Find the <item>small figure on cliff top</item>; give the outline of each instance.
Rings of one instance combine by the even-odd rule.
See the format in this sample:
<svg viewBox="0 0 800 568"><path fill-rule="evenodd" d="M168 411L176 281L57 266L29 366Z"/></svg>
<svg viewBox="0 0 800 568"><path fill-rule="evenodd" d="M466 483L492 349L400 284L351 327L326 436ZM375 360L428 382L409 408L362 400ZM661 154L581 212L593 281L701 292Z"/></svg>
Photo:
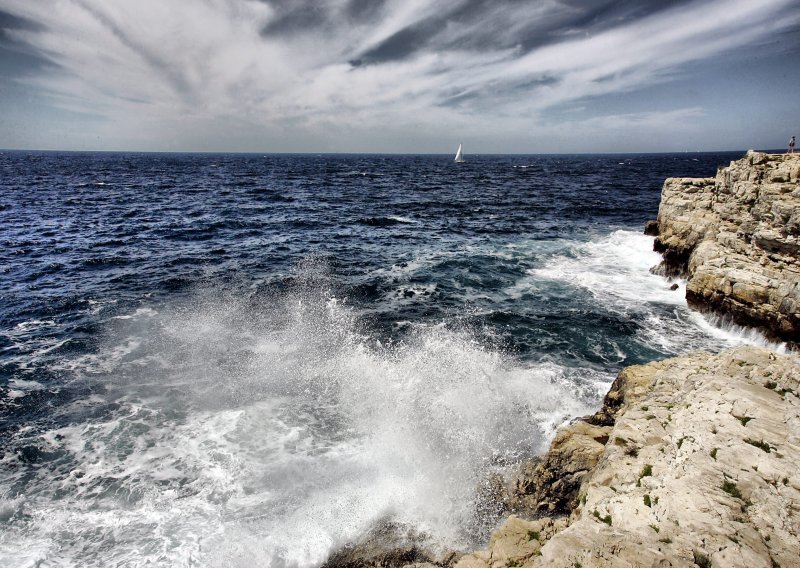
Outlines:
<svg viewBox="0 0 800 568"><path fill-rule="evenodd" d="M792 136L789 142L788 149L787 153L792 154L794 153L795 145L795 136Z"/></svg>

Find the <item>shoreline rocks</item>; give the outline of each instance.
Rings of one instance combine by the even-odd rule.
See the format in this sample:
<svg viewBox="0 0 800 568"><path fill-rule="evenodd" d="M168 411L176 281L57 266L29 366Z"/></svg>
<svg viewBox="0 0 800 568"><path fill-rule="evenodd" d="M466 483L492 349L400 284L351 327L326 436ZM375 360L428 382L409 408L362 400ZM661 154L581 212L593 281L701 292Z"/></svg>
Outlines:
<svg viewBox="0 0 800 568"><path fill-rule="evenodd" d="M780 355L762 348L742 347L717 354L695 353L621 370L597 414L575 421L557 434L548 453L527 463L507 486L504 502L514 514L493 534L487 549L461 557L455 568L618 566L647 567L712 566L770 567L795 565L800 557L800 481L796 465L800 459L800 362L796 354ZM751 151L710 178L672 178L665 180L657 221L646 224L645 233L656 237L654 247L664 258L655 271L666 276L687 278L687 301L696 308L716 311L742 325L752 325L796 348L800 340L800 156L772 155Z"/></svg>
<svg viewBox="0 0 800 568"><path fill-rule="evenodd" d="M332 556L324 567L504 568L509 567L629 567L730 566L743 568L793 566L800 557L800 390L800 362L795 354L778 354L768 349L746 346L714 354L699 352L623 369L613 383L600 410L561 429L546 454L528 462L497 493L496 498L514 513L491 535L487 549L466 554L432 549L425 536L390 522Z"/></svg>
<svg viewBox="0 0 800 568"><path fill-rule="evenodd" d="M796 346L800 343L800 155L769 154L749 151L745 157L719 169L715 178L669 178L664 182L657 222L647 224L646 233L656 235L654 249L662 254L664 260L655 271L667 276L688 278L686 298L691 306L720 313L741 325L758 327L769 336Z"/></svg>
<svg viewBox="0 0 800 568"><path fill-rule="evenodd" d="M461 557L455 568L539 567L737 566L748 567L793 566L800 556L800 479L797 468L800 456L800 365L794 355L779 355L763 348L743 347L717 354L695 353L622 370L601 412L562 429L543 463L569 462L571 453L582 464L586 453L595 454L597 439L586 440L586 425L612 417L614 426L601 426L609 434L593 467L584 473L571 511L527 520L513 515L493 535L487 549ZM529 494L535 501L523 514L548 510L551 495L534 492ZM530 486L541 489L536 483L543 478L533 475Z"/></svg>

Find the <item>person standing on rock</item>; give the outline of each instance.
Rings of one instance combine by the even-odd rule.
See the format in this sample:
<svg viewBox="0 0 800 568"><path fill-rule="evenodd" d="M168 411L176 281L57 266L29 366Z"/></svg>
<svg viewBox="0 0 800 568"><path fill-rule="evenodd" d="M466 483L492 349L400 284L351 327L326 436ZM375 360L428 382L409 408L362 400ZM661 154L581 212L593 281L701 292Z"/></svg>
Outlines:
<svg viewBox="0 0 800 568"><path fill-rule="evenodd" d="M788 152L786 153L792 154L794 153L795 143L795 136L792 136L789 142L788 148Z"/></svg>

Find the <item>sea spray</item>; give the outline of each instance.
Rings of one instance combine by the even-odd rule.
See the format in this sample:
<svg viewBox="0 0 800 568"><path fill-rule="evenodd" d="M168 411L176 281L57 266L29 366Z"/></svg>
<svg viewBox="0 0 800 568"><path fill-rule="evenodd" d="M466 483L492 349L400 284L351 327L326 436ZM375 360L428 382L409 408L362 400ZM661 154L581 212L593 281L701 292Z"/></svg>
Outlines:
<svg viewBox="0 0 800 568"><path fill-rule="evenodd" d="M377 340L345 300L336 297L324 263L316 261L299 266L283 293L236 297L208 288L177 306L159 305L110 321L105 341L94 357L72 362L74 372L95 391L92 399L77 401L69 408L74 424L33 434L30 439L46 455L32 479L18 480L26 511L10 530L18 543L51 548L48 557L88 565L154 562L174 564L250 565L256 556L263 565L318 565L332 549L365 532L378 520L388 518L417 527L443 546L471 546L479 524L478 489L490 470L539 452L560 422L588 411L596 400L576 397L570 371L552 363L523 364L507 353L490 350L468 332L441 326L418 326L401 341L389 343Z"/></svg>

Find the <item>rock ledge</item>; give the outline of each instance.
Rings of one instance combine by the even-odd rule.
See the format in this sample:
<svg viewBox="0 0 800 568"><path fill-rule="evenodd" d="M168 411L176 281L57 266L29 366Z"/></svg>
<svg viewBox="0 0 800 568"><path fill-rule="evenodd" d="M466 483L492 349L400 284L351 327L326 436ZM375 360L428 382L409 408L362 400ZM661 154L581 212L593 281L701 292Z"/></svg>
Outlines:
<svg viewBox="0 0 800 568"><path fill-rule="evenodd" d="M561 502L545 486L561 472L549 469L545 478L525 474L511 487L512 496L525 505L520 514L533 516L552 509L553 514L528 520L513 515L493 534L488 549L461 557L455 568L539 567L628 567L729 566L754 567L795 566L800 555L800 478L797 467L800 460L800 365L794 355L778 355L762 348L744 347L714 355L697 353L625 369L616 380L602 411L561 431L543 462L569 464L571 454L578 464L585 464L589 455L596 464L586 471L573 464L572 469L583 471L568 513L550 504ZM598 426L590 422L607 423L610 417L614 425Z"/></svg>

